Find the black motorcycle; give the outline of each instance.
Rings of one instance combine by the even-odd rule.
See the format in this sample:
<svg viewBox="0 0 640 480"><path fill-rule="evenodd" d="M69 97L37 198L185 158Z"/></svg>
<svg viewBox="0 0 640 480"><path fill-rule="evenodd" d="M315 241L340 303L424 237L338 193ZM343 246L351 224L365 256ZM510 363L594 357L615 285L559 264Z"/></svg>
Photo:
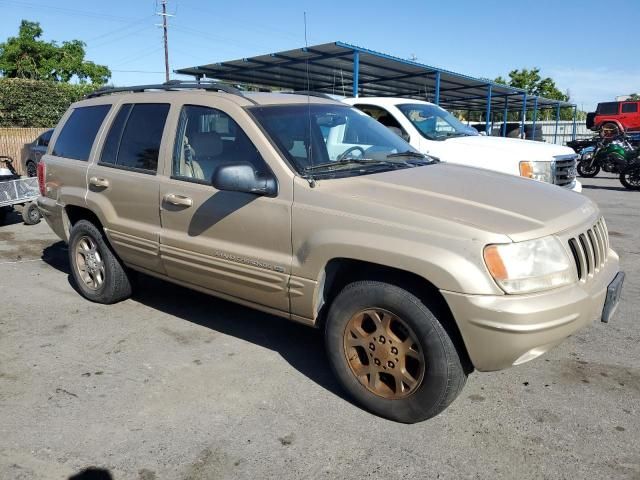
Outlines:
<svg viewBox="0 0 640 480"><path fill-rule="evenodd" d="M583 151L578 161L577 170L581 177L590 178L597 176L601 169L606 172L618 174L626 170L627 166L637 157L638 152L633 146L624 132L620 132L610 136L604 136L596 137L591 140L595 142L593 149L589 148Z"/></svg>
<svg viewBox="0 0 640 480"><path fill-rule="evenodd" d="M620 174L619 179L623 186L628 189L633 190L640 190L640 151L639 153Z"/></svg>

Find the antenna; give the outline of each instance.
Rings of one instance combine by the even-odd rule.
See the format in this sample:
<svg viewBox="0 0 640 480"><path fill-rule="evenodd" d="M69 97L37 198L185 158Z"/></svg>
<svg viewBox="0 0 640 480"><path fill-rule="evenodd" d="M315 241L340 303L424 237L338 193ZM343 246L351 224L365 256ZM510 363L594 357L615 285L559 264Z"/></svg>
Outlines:
<svg viewBox="0 0 640 480"><path fill-rule="evenodd" d="M306 68L307 93L308 115L308 131L309 139L308 154L309 164L313 165L313 161L312 132L311 128L312 124L311 114L310 95L310 83L309 64L308 55L305 60ZM308 48L307 31L307 25L306 10L303 13L304 24L304 28L305 48ZM315 188L316 182L310 174L308 181L311 188Z"/></svg>
<svg viewBox="0 0 640 480"><path fill-rule="evenodd" d="M162 17L162 24L155 25L163 28L164 57L165 65L165 80L167 83L170 79L169 65L168 46L168 25L167 18L175 15L167 14L167 4L168 0L161 0L162 12L156 12L156 14Z"/></svg>

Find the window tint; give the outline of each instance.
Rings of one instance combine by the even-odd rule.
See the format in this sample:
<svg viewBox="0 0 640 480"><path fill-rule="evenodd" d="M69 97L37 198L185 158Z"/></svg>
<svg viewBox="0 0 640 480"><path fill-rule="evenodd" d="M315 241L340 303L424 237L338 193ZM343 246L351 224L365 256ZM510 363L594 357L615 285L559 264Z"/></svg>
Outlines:
<svg viewBox="0 0 640 480"><path fill-rule="evenodd" d="M636 113L638 110L638 104L636 103L623 103L622 106L621 112L624 113Z"/></svg>
<svg viewBox="0 0 640 480"><path fill-rule="evenodd" d="M99 105L95 106L75 108L72 113L65 123L57 139L52 152L53 155L72 159L87 161L96 135L104 119L110 108L110 105Z"/></svg>
<svg viewBox="0 0 640 480"><path fill-rule="evenodd" d="M608 115L617 114L618 112L618 103L616 102L604 102L606 103L602 103L598 104L597 111L598 114Z"/></svg>
<svg viewBox="0 0 640 480"><path fill-rule="evenodd" d="M250 163L258 174L264 174L268 173L268 168L261 155L245 133L235 121L225 113L219 110L207 107L186 105L181 111L173 157L172 176L182 178L187 178L209 182L216 167L225 163Z"/></svg>
<svg viewBox="0 0 640 480"><path fill-rule="evenodd" d="M152 172L156 172L161 141L164 127L170 106L169 104L124 104L121 108L113 122L106 139L101 156L100 163L116 165L121 167Z"/></svg>

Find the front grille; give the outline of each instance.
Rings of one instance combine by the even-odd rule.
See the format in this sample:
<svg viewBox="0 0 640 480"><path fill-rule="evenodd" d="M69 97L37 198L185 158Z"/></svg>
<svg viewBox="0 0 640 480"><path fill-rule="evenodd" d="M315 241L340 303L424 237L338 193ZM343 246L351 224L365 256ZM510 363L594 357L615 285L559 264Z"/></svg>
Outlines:
<svg viewBox="0 0 640 480"><path fill-rule="evenodd" d="M575 237L569 238L569 246L573 255L580 281L586 281L594 276L605 264L607 260L607 254L609 247L609 239L606 225L604 218L600 218L591 228Z"/></svg>
<svg viewBox="0 0 640 480"><path fill-rule="evenodd" d="M554 184L564 187L571 188L574 186L576 177L577 156L568 156L564 157L556 157L555 166L555 171Z"/></svg>

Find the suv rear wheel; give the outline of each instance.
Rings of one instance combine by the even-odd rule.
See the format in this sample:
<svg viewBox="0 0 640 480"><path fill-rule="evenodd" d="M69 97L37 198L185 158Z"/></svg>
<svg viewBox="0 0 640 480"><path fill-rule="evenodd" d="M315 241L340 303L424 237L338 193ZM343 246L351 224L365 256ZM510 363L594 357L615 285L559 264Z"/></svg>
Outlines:
<svg viewBox="0 0 640 480"><path fill-rule="evenodd" d="M331 365L341 384L356 401L375 414L400 422L413 423L433 417L446 408L459 394L466 381L466 375L456 348L442 325L430 310L417 297L405 290L393 285L374 281L359 281L346 286L330 306L325 333L326 347Z"/></svg>
<svg viewBox="0 0 640 480"><path fill-rule="evenodd" d="M77 286L84 297L94 302L108 304L114 303L131 296L131 284L124 266L108 244L103 232L92 223L86 220L79 220L73 227L70 234L69 247L69 256L72 274Z"/></svg>

